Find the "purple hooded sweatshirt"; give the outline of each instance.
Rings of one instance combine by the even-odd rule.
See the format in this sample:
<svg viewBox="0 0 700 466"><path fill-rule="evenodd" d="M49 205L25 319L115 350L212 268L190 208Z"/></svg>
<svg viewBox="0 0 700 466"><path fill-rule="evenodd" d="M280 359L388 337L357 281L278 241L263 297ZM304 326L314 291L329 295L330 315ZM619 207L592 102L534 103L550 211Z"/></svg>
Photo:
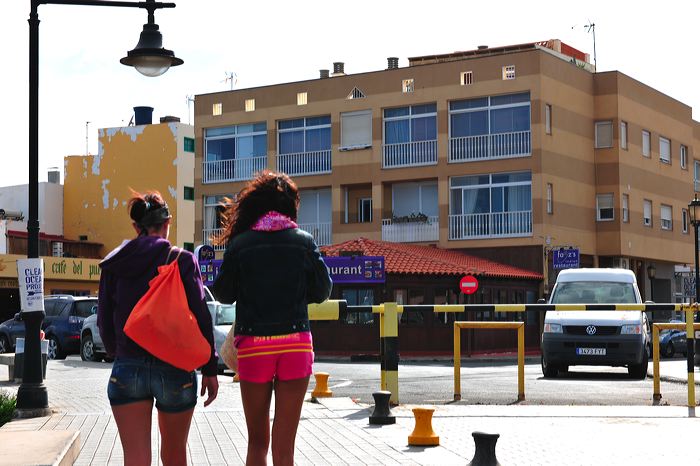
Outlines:
<svg viewBox="0 0 700 466"><path fill-rule="evenodd" d="M124 243L113 251L100 263L101 271L98 308L98 322L99 331L108 354L118 357L139 357L151 355L123 333L123 328L133 308L149 287L149 281L157 275L157 267L165 264L172 245L165 239L154 236L140 236L135 239ZM217 375L217 357L214 346L212 319L207 307L198 266L193 253L183 250L178 260L181 275L189 307L195 316L201 331L212 347L211 357L209 361L202 369L202 374L208 376ZM172 252L170 262L176 257L177 251Z"/></svg>

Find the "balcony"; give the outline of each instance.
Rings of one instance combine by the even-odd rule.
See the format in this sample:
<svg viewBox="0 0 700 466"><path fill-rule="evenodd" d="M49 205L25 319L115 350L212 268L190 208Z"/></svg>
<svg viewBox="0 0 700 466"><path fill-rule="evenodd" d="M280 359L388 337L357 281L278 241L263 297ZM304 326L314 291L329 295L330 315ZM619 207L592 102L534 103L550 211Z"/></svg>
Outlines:
<svg viewBox="0 0 700 466"><path fill-rule="evenodd" d="M324 150L320 151L282 154L277 155L277 170L285 173L291 176L314 175L319 174L331 173L331 150Z"/></svg>
<svg viewBox="0 0 700 466"><path fill-rule="evenodd" d="M243 181L252 179L254 174L264 169L267 163L267 156L260 156L258 157L249 157L237 159L230 159L215 161L207 161L203 162L203 167L202 184L212 183L238 181Z"/></svg>
<svg viewBox="0 0 700 466"><path fill-rule="evenodd" d="M426 141L420 141L383 145L383 168L394 168L420 166L437 164L437 140L428 140Z"/></svg>
<svg viewBox="0 0 700 466"><path fill-rule="evenodd" d="M449 139L449 162L465 162L481 160L520 157L531 155L531 131L524 131L453 138Z"/></svg>
<svg viewBox="0 0 700 466"><path fill-rule="evenodd" d="M217 229L203 229L202 244L207 245L213 246L215 251L225 251L225 245L214 245L212 241L212 237L216 237L224 232L222 227Z"/></svg>
<svg viewBox="0 0 700 466"><path fill-rule="evenodd" d="M305 231L309 233L313 236L316 243L319 246L329 245L332 244L332 232L331 225L333 225L330 222L326 223L301 223L298 225L300 229Z"/></svg>
<svg viewBox="0 0 700 466"><path fill-rule="evenodd" d="M492 213L488 213L453 215L449 215L449 239L452 240L532 236L532 210L527 211L516 211Z"/></svg>
<svg viewBox="0 0 700 466"><path fill-rule="evenodd" d="M439 241L439 216L431 216L424 222L397 222L393 219L382 219L382 240L392 242L418 242Z"/></svg>

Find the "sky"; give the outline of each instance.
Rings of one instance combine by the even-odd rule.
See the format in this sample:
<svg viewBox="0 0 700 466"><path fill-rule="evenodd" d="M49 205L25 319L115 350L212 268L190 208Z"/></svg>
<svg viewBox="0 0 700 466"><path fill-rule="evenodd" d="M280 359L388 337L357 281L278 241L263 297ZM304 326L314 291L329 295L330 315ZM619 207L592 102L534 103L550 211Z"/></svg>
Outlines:
<svg viewBox="0 0 700 466"><path fill-rule="evenodd" d="M118 61L136 45L147 12L136 8L40 5L39 180L46 180L48 167L63 167L64 156L98 152L98 128L127 126L135 106L154 106L153 122L166 115L180 116L182 123L193 123L193 104L188 108L188 96L231 89L232 82L226 80L227 74L235 73L234 89L318 78L319 69L332 69L332 62L344 61L347 74L385 69L390 56L399 57L399 67L408 66L408 57L475 49L478 45L499 46L558 39L593 56L593 36L584 26L594 22L598 71L618 70L692 107L694 120L700 120L700 99L697 19L700 15L700 2L672 0L553 2L434 0L430 1L356 0L351 2L306 0L287 1L175 0L176 8L156 11L155 18L163 35L163 45L186 62L157 78L146 78ZM29 0L4 0L0 2L0 42L3 46L1 127L4 131L0 167L0 187L28 182L28 34Z"/></svg>

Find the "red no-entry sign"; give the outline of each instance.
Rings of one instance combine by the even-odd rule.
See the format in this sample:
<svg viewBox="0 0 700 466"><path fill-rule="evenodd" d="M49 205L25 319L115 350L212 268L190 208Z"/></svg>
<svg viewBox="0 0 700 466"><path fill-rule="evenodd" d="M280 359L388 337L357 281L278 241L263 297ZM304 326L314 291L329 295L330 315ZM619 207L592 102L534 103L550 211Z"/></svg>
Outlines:
<svg viewBox="0 0 700 466"><path fill-rule="evenodd" d="M460 288L461 292L468 295L475 293L478 289L478 281L475 276L468 275L463 277L460 281Z"/></svg>

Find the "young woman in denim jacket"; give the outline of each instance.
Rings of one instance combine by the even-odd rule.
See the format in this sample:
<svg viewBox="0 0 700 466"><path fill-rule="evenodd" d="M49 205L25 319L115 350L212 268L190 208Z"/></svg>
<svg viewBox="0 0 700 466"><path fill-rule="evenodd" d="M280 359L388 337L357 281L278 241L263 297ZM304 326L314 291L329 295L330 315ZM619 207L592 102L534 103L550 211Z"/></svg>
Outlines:
<svg viewBox="0 0 700 466"><path fill-rule="evenodd" d="M227 246L222 267L213 287L214 296L223 303L236 302L235 345L238 352L238 374L248 433L247 465L265 465L271 437L273 464L277 466L293 465L295 438L314 357L307 307L309 303L320 303L329 297L332 285L328 270L311 235L299 229L296 222L299 200L298 188L286 174L265 171L252 180L225 212L226 223L223 235L216 241ZM270 406L273 390L275 395L275 414L270 437Z"/></svg>

